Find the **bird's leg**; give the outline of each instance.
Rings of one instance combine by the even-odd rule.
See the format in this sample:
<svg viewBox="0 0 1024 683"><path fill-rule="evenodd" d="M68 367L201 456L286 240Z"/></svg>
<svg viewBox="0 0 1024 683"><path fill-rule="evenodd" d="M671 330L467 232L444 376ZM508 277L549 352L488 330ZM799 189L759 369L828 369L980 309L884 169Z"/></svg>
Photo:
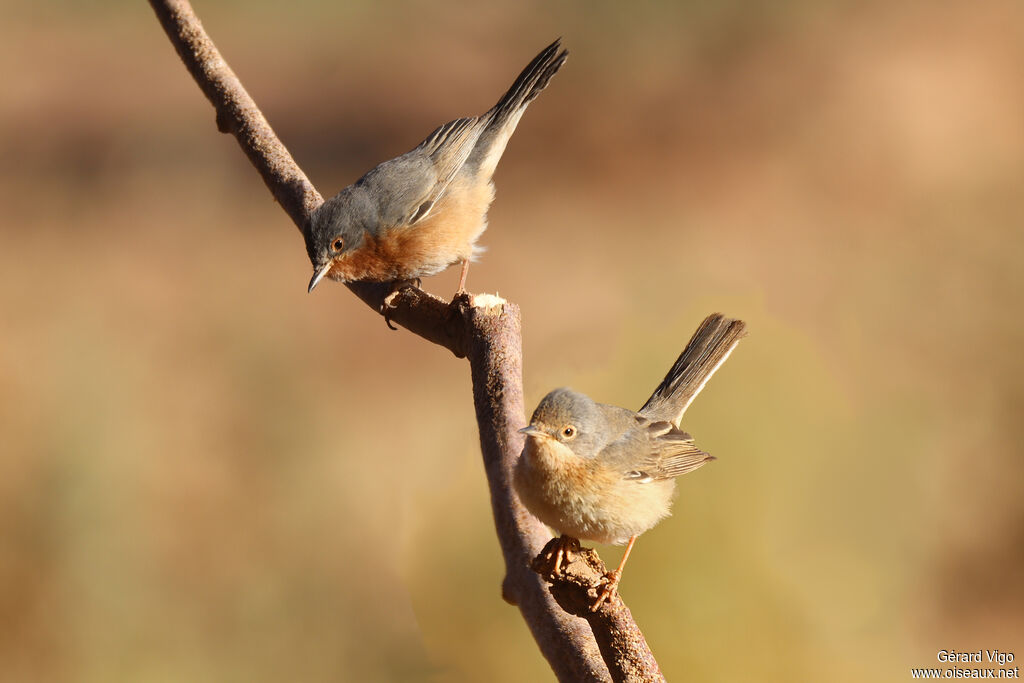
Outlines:
<svg viewBox="0 0 1024 683"><path fill-rule="evenodd" d="M460 279L457 291L456 296L465 292L465 285L468 274L469 264L469 260L467 257L462 263Z"/></svg>
<svg viewBox="0 0 1024 683"><path fill-rule="evenodd" d="M623 556L617 568L613 571L605 574L605 584L599 596L591 608L591 612L596 612L602 603L614 596L617 591L617 587L620 581L624 566L638 536L632 536L629 540Z"/></svg>
<svg viewBox="0 0 1024 683"><path fill-rule="evenodd" d="M466 291L465 287L469 266L469 260L467 259L462 261L460 278L458 288L449 304L450 312L450 319L454 319L459 313L462 301L471 306L471 299Z"/></svg>

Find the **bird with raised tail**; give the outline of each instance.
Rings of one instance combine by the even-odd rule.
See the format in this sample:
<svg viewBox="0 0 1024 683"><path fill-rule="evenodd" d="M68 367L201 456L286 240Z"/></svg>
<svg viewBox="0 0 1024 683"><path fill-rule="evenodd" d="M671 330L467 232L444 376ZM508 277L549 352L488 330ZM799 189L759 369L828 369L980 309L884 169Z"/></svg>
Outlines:
<svg viewBox="0 0 1024 683"><path fill-rule="evenodd" d="M476 243L487 226L486 214L495 195L492 177L508 141L528 105L545 89L553 75L560 69L568 54L557 39L535 57L491 110L481 115L461 118L442 125L410 152L382 163L315 209L303 233L314 272L307 289L311 292L321 280L387 282L414 281L440 272L456 263L463 263L458 292L464 292L469 263L480 250Z"/></svg>
<svg viewBox="0 0 1024 683"><path fill-rule="evenodd" d="M553 573L559 575L566 556L580 539L606 544L628 544L618 568L607 574L604 587L591 609L595 610L615 593L626 561L638 536L669 515L676 477L693 471L715 458L696 446L692 437L677 426L685 410L745 334L745 322L714 314L704 320L653 395L639 411L598 403L580 393L561 387L544 396L523 432L528 437L513 474L514 487L527 510L562 536L551 559Z"/></svg>

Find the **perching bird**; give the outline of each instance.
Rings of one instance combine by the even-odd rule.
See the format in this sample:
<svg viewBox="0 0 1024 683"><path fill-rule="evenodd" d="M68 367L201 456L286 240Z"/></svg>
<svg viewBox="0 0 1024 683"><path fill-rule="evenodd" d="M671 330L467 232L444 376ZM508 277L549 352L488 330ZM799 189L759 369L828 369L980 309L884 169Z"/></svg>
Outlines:
<svg viewBox="0 0 1024 683"><path fill-rule="evenodd" d="M568 52L560 49L559 39L539 53L492 109L482 115L458 119L442 125L413 150L381 164L322 204L313 214L305 232L307 251L315 270L308 288L310 292L325 277L341 281L410 281L438 273L458 261L463 263L458 292L463 292L469 263L479 251L476 242L487 226L486 215L495 193L491 180L497 164L525 109L542 91L567 58Z"/></svg>
<svg viewBox="0 0 1024 683"><path fill-rule="evenodd" d="M638 536L669 515L676 477L701 467L714 457L696 447L691 436L677 426L687 407L745 334L745 322L714 314L705 319L655 392L639 411L598 403L584 395L562 387L543 397L524 432L528 437L514 471L514 484L521 501L532 514L562 535L553 558L555 575L560 573L562 560L577 538L608 544L628 544L618 568L606 576L606 583L592 610L615 593L625 562Z"/></svg>

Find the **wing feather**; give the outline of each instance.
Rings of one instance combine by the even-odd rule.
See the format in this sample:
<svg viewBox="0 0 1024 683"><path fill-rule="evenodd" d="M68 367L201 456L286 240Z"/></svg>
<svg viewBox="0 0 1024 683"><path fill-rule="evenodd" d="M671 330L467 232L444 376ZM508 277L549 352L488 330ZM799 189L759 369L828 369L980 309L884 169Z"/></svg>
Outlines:
<svg viewBox="0 0 1024 683"><path fill-rule="evenodd" d="M421 201L417 202L413 211L406 219L408 224L412 225L426 217L445 192L452 181L465 164L478 140L484 126L480 125L480 117L467 117L451 121L439 127L426 138L422 143L409 153L409 156L420 155L429 159L436 175L436 180Z"/></svg>
<svg viewBox="0 0 1024 683"><path fill-rule="evenodd" d="M668 421L651 420L638 416L636 426L620 439L609 445L603 455L613 461L621 463L624 478L635 480L641 483L678 477L696 469L715 458L696 446L692 437Z"/></svg>

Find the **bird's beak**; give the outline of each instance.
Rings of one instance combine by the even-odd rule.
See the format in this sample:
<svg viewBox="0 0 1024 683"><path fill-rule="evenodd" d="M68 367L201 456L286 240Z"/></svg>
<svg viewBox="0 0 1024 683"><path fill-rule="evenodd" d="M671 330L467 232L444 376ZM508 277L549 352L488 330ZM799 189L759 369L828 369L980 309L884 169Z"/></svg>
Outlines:
<svg viewBox="0 0 1024 683"><path fill-rule="evenodd" d="M532 436L542 438L549 437L546 433L537 427L533 425L529 425L517 431L529 437Z"/></svg>
<svg viewBox="0 0 1024 683"><path fill-rule="evenodd" d="M333 259L319 268L312 277L309 283L308 292L311 293L320 281L326 276L333 266Z"/></svg>

